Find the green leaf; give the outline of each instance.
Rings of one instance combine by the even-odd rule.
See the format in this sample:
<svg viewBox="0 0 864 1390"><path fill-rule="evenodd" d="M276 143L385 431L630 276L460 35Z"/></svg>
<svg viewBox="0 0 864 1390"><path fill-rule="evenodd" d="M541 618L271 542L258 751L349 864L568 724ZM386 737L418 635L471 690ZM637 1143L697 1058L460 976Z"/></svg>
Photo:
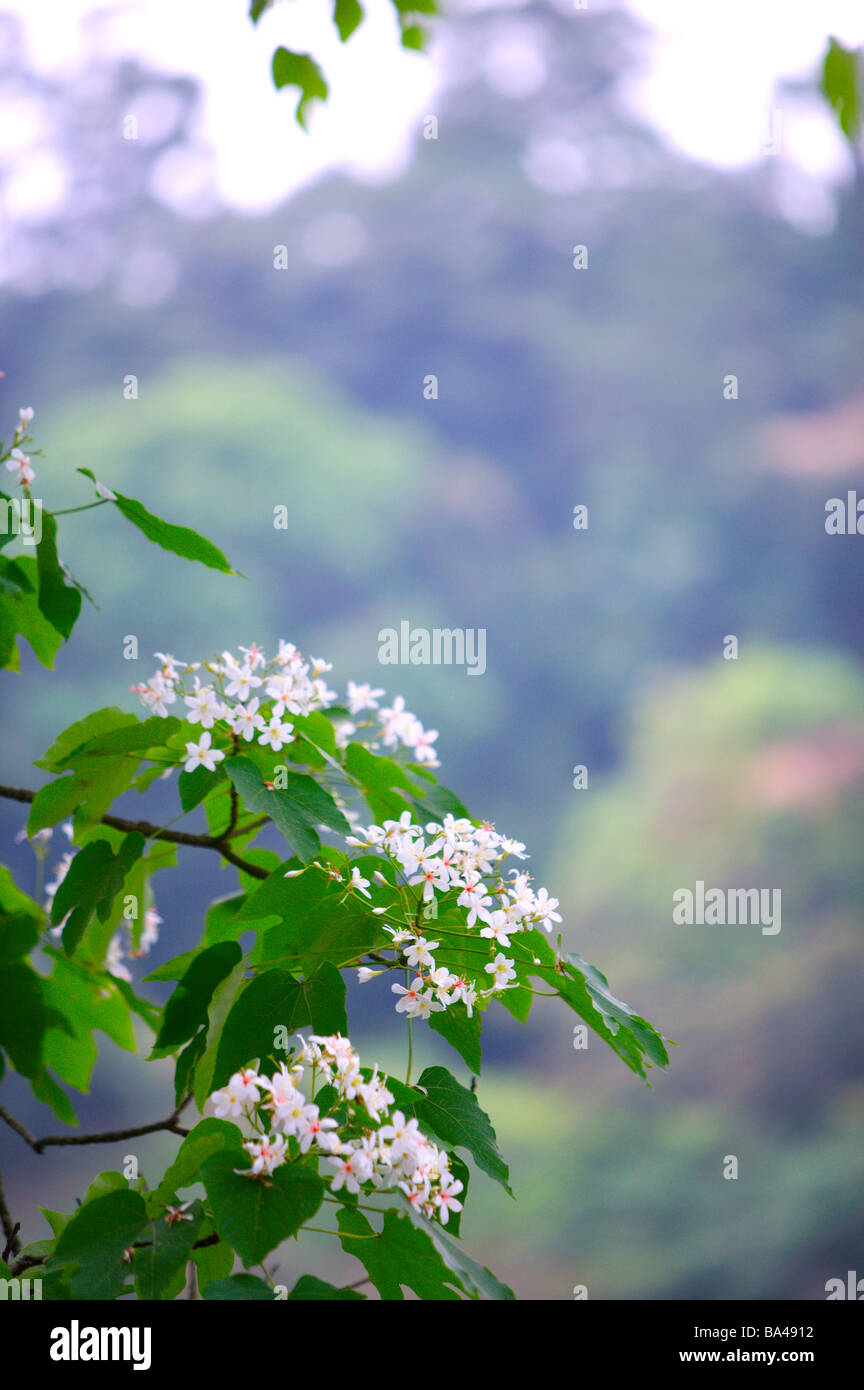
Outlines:
<svg viewBox="0 0 864 1390"><path fill-rule="evenodd" d="M419 1078L418 1087L427 1094L418 1096L414 1103L414 1112L422 1125L427 1125L445 1144L467 1149L481 1169L502 1185L509 1194L513 1196L509 1183L509 1171L498 1150L495 1132L487 1115L481 1108L474 1094L458 1082L445 1068L436 1066L426 1069Z"/></svg>
<svg viewBox="0 0 864 1390"><path fill-rule="evenodd" d="M162 1024L154 1045L154 1050L174 1047L189 1040L207 1020L207 1011L215 989L241 961L242 951L237 942L222 942L208 948L196 956L166 1003Z"/></svg>
<svg viewBox="0 0 864 1390"><path fill-rule="evenodd" d="M831 105L843 133L852 146L856 144L861 133L862 115L861 71L861 49L848 49L832 36L829 42L822 70L821 91Z"/></svg>
<svg viewBox="0 0 864 1390"><path fill-rule="evenodd" d="M331 798L311 778L297 774L287 774L290 783L285 790L267 789L261 773L249 757L235 757L225 760L225 769L235 786L247 811L268 815L302 860L307 861L315 857L320 848L320 839L314 827L320 822L329 823L338 818L348 827Z"/></svg>
<svg viewBox="0 0 864 1390"><path fill-rule="evenodd" d="M143 720L134 719L120 727L96 733L63 758L63 767L81 766L83 761L92 758L120 755L152 748L165 747L169 742L183 727L183 721L174 716L151 716Z"/></svg>
<svg viewBox="0 0 864 1390"><path fill-rule="evenodd" d="M433 785L426 789L422 802L415 800L412 804L418 820L434 820L441 821L448 814L461 818L471 819L470 814L464 804L456 794L438 782L431 773L421 765L408 763L407 767L415 774L430 781Z"/></svg>
<svg viewBox="0 0 864 1390"><path fill-rule="evenodd" d="M408 1218L415 1227L426 1234L438 1253L443 1263L456 1275L469 1296L476 1299L481 1297L496 1301L510 1301L516 1299L512 1290L496 1278L489 1269L481 1265L465 1253L458 1244L449 1237L437 1221L428 1221L406 1201L405 1206Z"/></svg>
<svg viewBox="0 0 864 1390"><path fill-rule="evenodd" d="M364 17L364 12L359 0L335 0L333 15L333 20L338 30L341 41L346 42L362 21Z"/></svg>
<svg viewBox="0 0 864 1390"><path fill-rule="evenodd" d="M401 29L401 43L404 48L415 51L423 51L426 43L426 33L421 27L415 24L404 24Z"/></svg>
<svg viewBox="0 0 864 1390"><path fill-rule="evenodd" d="M570 1006L610 1047L637 1075L646 1080L646 1070L654 1065L666 1067L669 1060L663 1038L651 1025L613 995L604 976L575 954L569 953L566 958L551 966L529 967L529 973L551 985Z"/></svg>
<svg viewBox="0 0 864 1390"><path fill-rule="evenodd" d="M212 1280L227 1278L231 1274L235 1258L234 1251L221 1240L212 1245L192 1250L192 1258L196 1266L199 1290L203 1293Z"/></svg>
<svg viewBox="0 0 864 1390"><path fill-rule="evenodd" d="M357 1291L350 1288L334 1286L311 1275L303 1275L299 1279L287 1297L287 1301L365 1301L365 1296Z"/></svg>
<svg viewBox="0 0 864 1390"><path fill-rule="evenodd" d="M143 1198L136 1192L125 1190L109 1193L85 1204L73 1216L58 1239L52 1267L75 1263L78 1269L69 1283L73 1298L92 1300L111 1300L122 1295L130 1265L122 1261L123 1252L133 1245L147 1223L147 1214Z"/></svg>
<svg viewBox="0 0 864 1390"><path fill-rule="evenodd" d="M118 707L105 707L68 726L58 737L42 757L35 762L35 766L57 774L73 764L76 751L84 748L94 739L111 731L140 723L135 715Z"/></svg>
<svg viewBox="0 0 864 1390"><path fill-rule="evenodd" d="M384 1217L382 1229L376 1240L369 1238L376 1234L367 1218L356 1208L344 1207L338 1213L337 1218L342 1248L362 1263L383 1300L404 1301L403 1286L412 1290L423 1300L451 1301L460 1299L465 1290L459 1275L445 1264L426 1232L413 1225L406 1215L395 1211L388 1211Z"/></svg>
<svg viewBox="0 0 864 1390"><path fill-rule="evenodd" d="M79 615L82 601L81 594L77 588L68 584L58 558L56 542L57 529L55 519L50 513L42 511L42 537L37 548L37 570L39 578L38 606L41 612L50 624L60 633L64 640L68 639Z"/></svg>
<svg viewBox="0 0 864 1390"><path fill-rule="evenodd" d="M41 978L26 961L0 967L0 1045L8 1054L13 1066L21 1075L32 1078L38 1074L41 1068L42 1042L47 1022L47 1016Z"/></svg>
<svg viewBox="0 0 864 1390"><path fill-rule="evenodd" d="M247 923L239 919L239 914L246 901L246 894L241 893L215 900L208 909L205 918L205 929L202 941L206 946L222 941L239 939L249 927Z"/></svg>
<svg viewBox="0 0 864 1390"><path fill-rule="evenodd" d="M462 1057L473 1074L479 1075L482 1064L481 1042L482 1016L475 1007L472 1017L468 1017L467 1009L463 1002L447 1007L443 1012L431 1014L428 1021L431 1028L448 1042Z"/></svg>
<svg viewBox="0 0 864 1390"><path fill-rule="evenodd" d="M274 919L279 923L263 933L252 959L253 965L265 965L273 961L285 962L293 972L309 974L326 960L339 967L349 964L375 946L389 941L377 918L366 908L356 905L356 899L345 901L346 882L331 878L325 870L312 866L294 877L286 878L284 865L253 891L237 915L240 922L261 923Z"/></svg>
<svg viewBox="0 0 864 1390"><path fill-rule="evenodd" d="M169 1202L174 1195L200 1180L200 1167L205 1160L225 1148L238 1149L242 1142L241 1130L233 1123L213 1117L205 1117L185 1136L178 1152L149 1201L151 1211L158 1205Z"/></svg>
<svg viewBox="0 0 864 1390"><path fill-rule="evenodd" d="M172 1284L183 1270L199 1234L203 1210L200 1202L196 1202L183 1218L169 1224L166 1213L160 1213L150 1226L148 1243L136 1251L134 1264L135 1286L139 1299L152 1300L170 1296Z"/></svg>
<svg viewBox="0 0 864 1390"><path fill-rule="evenodd" d="M51 920L56 926L70 913L63 931L63 946L68 956L73 953L96 910L103 922L107 919L113 901L133 863L140 857L145 845L144 836L137 831L126 834L116 856L105 839L95 839L83 847L73 859L66 875L55 894L51 910Z"/></svg>
<svg viewBox="0 0 864 1390"><path fill-rule="evenodd" d="M82 1092L87 1092L99 1047L92 1035L98 1029L127 1051L134 1052L136 1047L129 1006L120 990L105 986L104 978L83 970L63 956L53 951L53 973L43 981L43 996L47 1007L63 1025L52 1023L46 1029L43 1045L43 1060L66 1082Z"/></svg>
<svg viewBox="0 0 864 1390"><path fill-rule="evenodd" d="M0 667L17 672L20 668L20 657L16 641L19 635L26 639L38 661L49 670L53 667L54 658L63 640L61 634L46 618L39 608L38 595L39 582L37 559L25 556L12 559L0 556L0 587L4 590L0 607Z"/></svg>
<svg viewBox="0 0 864 1390"><path fill-rule="evenodd" d="M112 489L116 508L151 541L162 548L190 561L195 561L229 575L238 574L232 568L223 553L210 541L191 529L166 522L149 512L140 501L125 496ZM95 477L89 469L79 467L78 471L95 482Z"/></svg>
<svg viewBox="0 0 864 1390"><path fill-rule="evenodd" d="M218 764L214 773L200 765L191 772L181 771L178 778L178 791L183 811L187 812L193 809L218 788L218 784L226 779L223 764Z"/></svg>
<svg viewBox="0 0 864 1390"><path fill-rule="evenodd" d="M4 913L0 917L0 967L8 965L29 954L39 937L39 929L37 921L33 917L23 915L11 916Z"/></svg>
<svg viewBox="0 0 864 1390"><path fill-rule="evenodd" d="M250 0L249 18L255 23L269 6L273 0Z"/></svg>
<svg viewBox="0 0 864 1390"><path fill-rule="evenodd" d="M74 775L58 778L42 787L36 794L32 803L27 823L27 835L32 838L40 829L54 826L74 813L82 799L82 790L80 780Z"/></svg>
<svg viewBox="0 0 864 1390"><path fill-rule="evenodd" d="M293 1235L315 1214L323 1201L325 1183L308 1168L290 1164L281 1165L268 1179L262 1180L243 1176L235 1170L249 1170L250 1158L241 1148L216 1153L203 1163L201 1173L217 1230L221 1238L234 1248L246 1266L255 1265L284 1240Z"/></svg>
<svg viewBox="0 0 864 1390"><path fill-rule="evenodd" d="M299 981L282 969L272 969L260 975L243 988L227 1017L221 1036L211 1085L215 1089L223 1086L236 1071L254 1058L275 1057L277 1052L274 1037L277 1028L285 1028L289 1037L302 1027L311 1025L315 1032L324 1035L347 1034L347 1018L345 1008L345 983L338 969L325 962L307 981Z"/></svg>
<svg viewBox="0 0 864 1390"><path fill-rule="evenodd" d="M208 1301L263 1301L272 1302L274 1298L273 1290L260 1278L247 1274L238 1274L226 1279L218 1279L210 1282L203 1293L204 1299Z"/></svg>
<svg viewBox="0 0 864 1390"><path fill-rule="evenodd" d="M51 1108L56 1117L63 1123L72 1126L78 1123L75 1113L65 1093L46 1069L40 1065L34 1069L28 1078L34 1095L42 1102Z"/></svg>
<svg viewBox="0 0 864 1390"><path fill-rule="evenodd" d="M272 63L272 72L274 84L278 91L287 86L297 86L301 93L295 112L296 119L302 128L306 129L306 109L310 101L317 99L326 100L328 95L328 85L318 65L310 55L297 53L280 46L274 53Z"/></svg>
<svg viewBox="0 0 864 1390"><path fill-rule="evenodd" d="M215 990L207 1012L207 1030L203 1035L203 1045L194 1040L190 1046L196 1049L193 1055L194 1069L190 1066L186 1084L186 1090L190 1080L194 1081L194 1098L200 1112L213 1088L212 1081L222 1029L247 969L248 963L245 956ZM202 1050L199 1057L197 1050L200 1046ZM175 1085L179 1085L179 1076L175 1081ZM178 1074L180 1068L178 1059Z"/></svg>
<svg viewBox="0 0 864 1390"><path fill-rule="evenodd" d="M206 1051L207 1032L203 1027L178 1055L175 1068L175 1104L179 1106L184 1098L194 1087L198 1066Z"/></svg>

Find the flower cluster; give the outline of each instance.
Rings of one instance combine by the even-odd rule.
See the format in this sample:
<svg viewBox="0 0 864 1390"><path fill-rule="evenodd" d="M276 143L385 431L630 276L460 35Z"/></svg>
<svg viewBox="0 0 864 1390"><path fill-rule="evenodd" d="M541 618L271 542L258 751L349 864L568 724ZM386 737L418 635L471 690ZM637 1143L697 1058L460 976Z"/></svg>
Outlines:
<svg viewBox="0 0 864 1390"><path fill-rule="evenodd" d="M27 488L34 482L35 476L30 456L23 451L20 445L29 439L29 426L34 417L33 407L20 407L18 423L15 428L14 443L6 458L6 469L16 475L15 480L19 486Z"/></svg>
<svg viewBox="0 0 864 1390"><path fill-rule="evenodd" d="M463 1209L458 1197L463 1185L450 1170L450 1156L422 1134L416 1119L407 1119L400 1110L391 1110L395 1099L376 1069L365 1077L357 1054L348 1039L339 1035L324 1037L314 1035L303 1041L291 1065L283 1062L271 1078L250 1067L240 1071L210 1097L217 1118L246 1119L256 1136L243 1142L252 1166L237 1172L252 1178L265 1178L284 1163L311 1152L321 1157L332 1171L324 1173L334 1194L343 1188L355 1196L363 1190L399 1189L416 1210L447 1225L449 1213ZM317 1082L330 1089L330 1106L340 1117L323 1114L314 1099ZM312 1069L308 1086L303 1081L307 1069Z"/></svg>
<svg viewBox="0 0 864 1390"><path fill-rule="evenodd" d="M524 844L500 835L489 822L476 827L470 820L447 814L442 822L430 822L424 827L414 824L408 811L398 820L368 827L347 838L350 845L384 854L397 866L409 887L420 887L427 917L437 918L436 895L455 894L455 905L465 910L464 926L477 929L480 938L488 940L492 959L484 965L484 973L490 977L486 996L514 986L516 980L515 957L504 955L514 935L541 926L551 933L553 923L561 922L558 899L550 898L546 889L533 890L529 873L512 867L505 877L503 862L508 856L526 859ZM441 945L411 930L387 928L408 969L416 973L409 985L393 984L393 992L401 996L395 1010L422 1019L455 1003L464 1001L470 1018L479 993L474 983L438 965L432 952ZM366 970L362 978L370 979L373 972Z"/></svg>
<svg viewBox="0 0 864 1390"><path fill-rule="evenodd" d="M214 745L212 731L232 733L237 738L279 751L297 737L289 715L301 716L333 706L338 697L323 677L333 666L320 658L305 658L293 644L280 640L277 654L269 659L259 646L241 647L239 656L225 650L218 661L188 663L165 653L155 653L161 665L148 681L132 687L144 706L154 715L167 718L170 707L182 699L186 721L202 726L201 739L186 743L185 769L188 773L201 766L213 772L227 751ZM349 717L340 718L336 734L342 746L360 728L372 727L385 748L407 747L418 761L433 767L439 766L433 746L438 731L427 729L405 706L404 698L398 695L389 709L378 706L384 690L349 681L345 705ZM370 718L355 724L355 717L368 714Z"/></svg>

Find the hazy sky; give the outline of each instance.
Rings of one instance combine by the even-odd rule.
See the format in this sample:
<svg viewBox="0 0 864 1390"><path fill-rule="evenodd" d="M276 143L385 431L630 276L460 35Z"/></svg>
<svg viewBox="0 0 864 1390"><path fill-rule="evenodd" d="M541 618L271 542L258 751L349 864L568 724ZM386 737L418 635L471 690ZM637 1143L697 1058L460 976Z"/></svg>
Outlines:
<svg viewBox="0 0 864 1390"><path fill-rule="evenodd" d="M1 12L18 14L26 23L32 63L41 69L69 69L86 49L103 48L146 56L164 68L197 76L205 86L202 134L216 150L216 178L221 198L251 211L278 204L289 190L307 181L322 167L341 163L366 178L391 178L407 159L411 134L424 114L435 111L436 59L399 50L390 0L368 0L367 19L345 47L339 43L331 24L329 0L285 0L263 17L256 30L247 19L247 0L121 0L100 4L83 0L0 0ZM864 7L859 0L722 0L629 0L629 7L656 31L647 72L628 92L630 103L690 155L729 167L762 158L779 77L813 75L829 33L856 45L864 40ZM292 96L274 93L269 75L270 56L279 42L315 53L333 84L332 100L312 117L312 139L294 127ZM810 114L782 108L782 152L806 173L831 178L841 176L848 158L831 120L816 108ZM519 22L532 8L515 0L506 51L486 54L487 81L519 100L513 73L542 78L542 57L523 49ZM50 157L44 150L40 161L31 161L19 187L7 189L7 213L52 199ZM604 1L573 0L573 24ZM484 0L458 0L459 7L484 4ZM6 121L5 143L16 138ZM27 132L23 116L14 129Z"/></svg>

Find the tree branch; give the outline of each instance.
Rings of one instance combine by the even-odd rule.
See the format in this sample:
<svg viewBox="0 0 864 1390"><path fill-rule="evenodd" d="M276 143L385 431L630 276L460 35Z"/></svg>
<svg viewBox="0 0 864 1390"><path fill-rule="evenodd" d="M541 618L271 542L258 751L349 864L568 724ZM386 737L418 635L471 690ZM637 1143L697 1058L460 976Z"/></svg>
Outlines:
<svg viewBox="0 0 864 1390"><path fill-rule="evenodd" d="M103 815L99 823L127 832L139 832L147 839L160 839L184 846L201 847L215 850L236 867L252 877L265 880L269 875L268 871L262 867L249 863L233 852L226 841L235 832L233 828L220 837L164 829L145 821L134 821L110 815ZM37 794L30 790L0 785L0 797L31 804ZM244 827L242 833L249 827Z"/></svg>
<svg viewBox="0 0 864 1390"><path fill-rule="evenodd" d="M129 1138L133 1138L160 1131L168 1131L184 1137L190 1131L179 1124L179 1116L191 1098L191 1095L184 1098L181 1104L167 1119L141 1126L89 1135L60 1135L37 1138L19 1121L0 1105L0 1116L28 1145L35 1152L41 1155L48 1146L86 1145L90 1144L113 1142Z"/></svg>
<svg viewBox="0 0 864 1390"><path fill-rule="evenodd" d="M18 1233L20 1229L20 1223L14 1223L7 1204L1 1176L0 1177L0 1221L5 1239L4 1247L0 1258L5 1263L10 1255L17 1255L21 1249L21 1244Z"/></svg>

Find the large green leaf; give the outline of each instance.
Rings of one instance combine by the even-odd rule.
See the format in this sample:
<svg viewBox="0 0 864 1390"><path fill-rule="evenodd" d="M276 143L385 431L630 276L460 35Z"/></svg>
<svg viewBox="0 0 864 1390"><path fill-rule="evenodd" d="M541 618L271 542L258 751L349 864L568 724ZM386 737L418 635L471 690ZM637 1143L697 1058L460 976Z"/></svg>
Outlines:
<svg viewBox="0 0 864 1390"><path fill-rule="evenodd" d="M426 1124L445 1145L466 1148L481 1169L497 1181L512 1195L509 1183L509 1171L498 1150L495 1132L487 1115L481 1108L474 1093L464 1087L443 1067L436 1066L425 1069L416 1085L422 1093L415 1101L413 1109L422 1126Z"/></svg>
<svg viewBox="0 0 864 1390"><path fill-rule="evenodd" d="M73 1263L78 1267L70 1282L72 1297L88 1300L111 1300L122 1294L131 1265L123 1261L123 1253L133 1245L147 1223L147 1214L144 1201L138 1193L128 1190L119 1190L107 1194L85 1204L75 1213L59 1237L52 1267Z"/></svg>
<svg viewBox="0 0 864 1390"><path fill-rule="evenodd" d="M220 1039L212 1082L214 1089L223 1086L233 1073L254 1058L277 1057L274 1036L277 1028L285 1028L289 1037L309 1024L317 1034L348 1034L345 1006L345 983L338 969L326 962L306 981L299 981L282 969L272 969L258 976L243 988L226 1019Z"/></svg>
<svg viewBox="0 0 864 1390"><path fill-rule="evenodd" d="M286 1298L290 1301L365 1301L365 1295L348 1287L341 1287L332 1285L312 1275L302 1275Z"/></svg>
<svg viewBox="0 0 864 1390"><path fill-rule="evenodd" d="M445 1264L426 1232L413 1224L406 1214L394 1210L386 1212L381 1232L373 1239L376 1234L367 1218L358 1209L345 1207L339 1211L337 1220L343 1250L359 1259L384 1301L404 1301L403 1285L425 1300L450 1301L459 1300L466 1291L457 1272Z"/></svg>
<svg viewBox="0 0 864 1390"><path fill-rule="evenodd" d="M238 921L253 924L271 921L275 925L259 933L259 944L251 957L254 965L285 964L293 971L308 975L326 960L338 967L349 964L371 949L388 941L379 921L365 906L358 905L355 894L346 901L346 881L333 878L324 870L311 866L293 877L286 879L284 865L251 893L238 913Z"/></svg>
<svg viewBox="0 0 864 1390"><path fill-rule="evenodd" d="M320 839L314 828L320 817L311 816L302 804L290 796L265 786L261 772L248 756L226 759L225 769L235 786L247 811L268 815L302 860L307 861L314 858L320 848Z"/></svg>
<svg viewBox="0 0 864 1390"><path fill-rule="evenodd" d="M261 1301L274 1302L274 1293L270 1286L258 1277L247 1274L238 1274L229 1278L212 1280L207 1286L202 1295L206 1301Z"/></svg>
<svg viewBox="0 0 864 1390"><path fill-rule="evenodd" d="M244 957L214 991L207 1013L207 1026L181 1055L178 1061L175 1085L179 1098L181 1083L181 1067L188 1052L192 1049L189 1063L185 1064L183 1076L183 1092L192 1086L196 1105L201 1111L213 1088L212 1082L223 1025L230 1011L249 964Z"/></svg>
<svg viewBox="0 0 864 1390"><path fill-rule="evenodd" d="M43 991L43 981L26 960L0 967L0 1048L5 1049L15 1069L22 1075L32 1078L40 1071L43 1037L48 1020Z"/></svg>
<svg viewBox="0 0 864 1390"><path fill-rule="evenodd" d="M450 1238L438 1222L428 1221L406 1201L405 1205L408 1218L415 1226L426 1234L446 1266L455 1274L470 1297L502 1301L510 1301L515 1299L513 1291L494 1276L489 1269L481 1265L466 1254L458 1243Z"/></svg>
<svg viewBox="0 0 864 1390"><path fill-rule="evenodd" d="M553 965L531 966L528 971L554 988L565 1002L582 1018L637 1075L647 1081L646 1071L653 1065L666 1067L669 1060L663 1038L645 1019L636 1014L624 1003L611 994L606 979L577 955L571 953Z"/></svg>
<svg viewBox="0 0 864 1390"><path fill-rule="evenodd" d="M43 995L46 1005L63 1024L52 1022L46 1029L43 1045L43 1060L65 1081L83 1092L87 1091L98 1053L97 1043L92 1035L98 1029L123 1048L134 1053L136 1047L129 1006L119 989L105 986L104 977L93 975L59 953L52 951L53 973L43 981Z"/></svg>
<svg viewBox="0 0 864 1390"><path fill-rule="evenodd" d="M93 740L113 730L140 724L135 715L118 707L113 706L102 708L73 723L58 736L47 751L35 762L35 766L51 772L58 773L73 764L75 752L87 746Z"/></svg>
<svg viewBox="0 0 864 1390"><path fill-rule="evenodd" d="M431 1029L443 1037L462 1057L473 1074L479 1074L482 1066L481 1037L482 1027L482 1017L477 1007L473 1011L472 1017L468 1017L467 1008L462 1002L448 1007L440 1013L432 1013L428 1019Z"/></svg>
<svg viewBox="0 0 864 1390"><path fill-rule="evenodd" d="M201 1173L217 1230L222 1239L235 1249L246 1266L258 1264L272 1250L284 1240L295 1234L316 1213L324 1198L324 1182L310 1168L293 1164L283 1164L266 1180L253 1179L238 1172L250 1168L250 1157L240 1148L215 1153L202 1164Z"/></svg>
<svg viewBox="0 0 864 1390"><path fill-rule="evenodd" d="M829 42L822 70L821 89L832 108L843 133L851 144L855 145L860 137L862 121L861 50L847 48L832 36Z"/></svg>
<svg viewBox="0 0 864 1390"><path fill-rule="evenodd" d="M294 86L301 90L295 113L298 122L305 130L307 108L310 102L317 99L326 100L328 93L328 86L319 66L309 54L296 53L281 46L274 53L272 61L272 72L274 84L278 91L287 86Z"/></svg>
<svg viewBox="0 0 864 1390"><path fill-rule="evenodd" d="M63 933L63 948L70 956L81 939L94 912L98 912L101 921L107 921L115 897L132 865L141 857L145 844L144 835L134 830L125 836L116 854L106 839L95 839L83 847L75 856L54 897L51 910L51 921L57 925L69 914Z"/></svg>
<svg viewBox="0 0 864 1390"><path fill-rule="evenodd" d="M200 1202L196 1202L179 1220L170 1223L165 1212L153 1220L141 1248L136 1250L134 1263L135 1285L139 1299L152 1300L172 1296L178 1277L182 1278L184 1268L200 1231L203 1210Z"/></svg>
<svg viewBox="0 0 864 1390"><path fill-rule="evenodd" d="M341 39L343 43L347 41L363 20L364 12L359 0L335 0L333 14L333 19Z"/></svg>
<svg viewBox="0 0 864 1390"><path fill-rule="evenodd" d="M191 561L195 561L227 574L236 574L222 552L210 541L189 528L168 523L149 512L140 501L125 496L115 491L113 501L118 510L150 540L162 548ZM95 477L89 469L79 467L80 472L95 482Z"/></svg>
<svg viewBox="0 0 864 1390"><path fill-rule="evenodd" d="M20 668L20 657L17 645L17 636L22 636L28 641L38 662L50 669L63 639L61 634L48 620L40 609L38 600L39 582L37 562L35 557L23 556L15 559L0 557L0 637L0 667L17 672Z"/></svg>
<svg viewBox="0 0 864 1390"><path fill-rule="evenodd" d="M233 1123L213 1117L205 1117L185 1136L174 1160L166 1170L162 1180L148 1199L148 1205L151 1211L170 1201L174 1194L200 1180L201 1164L216 1152L226 1148L238 1149L242 1142L241 1130Z"/></svg>
<svg viewBox="0 0 864 1390"><path fill-rule="evenodd" d="M237 942L220 942L197 955L167 1001L160 1030L154 1045L154 1050L174 1047L189 1040L207 1020L207 1011L215 989L238 964L242 957L242 951Z"/></svg>
<svg viewBox="0 0 864 1390"><path fill-rule="evenodd" d="M56 540L57 527L53 515L42 511L42 536L37 548L37 570L39 578L38 604L40 610L49 623L59 632L64 639L68 639L80 613L82 599L80 591L74 586L67 583L66 577L58 559Z"/></svg>

